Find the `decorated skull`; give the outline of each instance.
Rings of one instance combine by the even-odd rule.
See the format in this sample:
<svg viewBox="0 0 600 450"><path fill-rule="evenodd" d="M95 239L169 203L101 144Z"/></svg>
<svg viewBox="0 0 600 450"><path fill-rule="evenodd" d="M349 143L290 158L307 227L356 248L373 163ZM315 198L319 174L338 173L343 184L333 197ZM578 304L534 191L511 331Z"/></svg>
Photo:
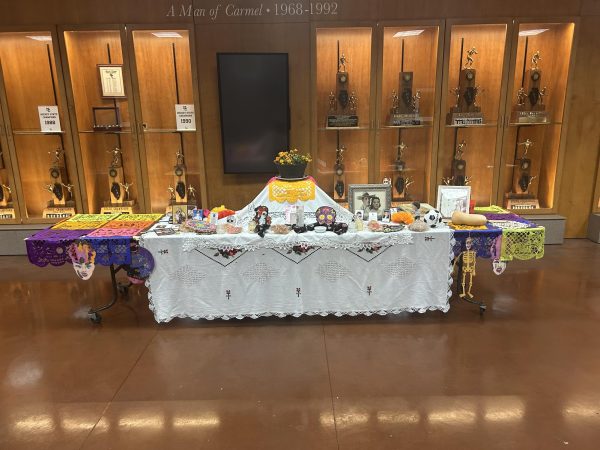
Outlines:
<svg viewBox="0 0 600 450"><path fill-rule="evenodd" d="M422 220L432 228L434 228L438 225L442 223L442 216L440 212L436 209L430 209L422 218Z"/></svg>
<svg viewBox="0 0 600 450"><path fill-rule="evenodd" d="M79 241L79 242L72 243L68 250L75 272L83 280L88 280L93 274L95 267L95 260L96 252L88 243Z"/></svg>

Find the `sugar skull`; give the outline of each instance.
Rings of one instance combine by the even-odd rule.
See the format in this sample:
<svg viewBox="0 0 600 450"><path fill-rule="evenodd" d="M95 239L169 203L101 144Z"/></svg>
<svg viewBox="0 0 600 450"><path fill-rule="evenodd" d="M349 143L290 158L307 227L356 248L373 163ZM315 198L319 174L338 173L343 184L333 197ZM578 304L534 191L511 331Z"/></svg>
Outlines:
<svg viewBox="0 0 600 450"><path fill-rule="evenodd" d="M316 220L319 225L332 225L335 221L336 215L336 211L332 207L326 206L322 206L317 209L315 214L316 216Z"/></svg>
<svg viewBox="0 0 600 450"><path fill-rule="evenodd" d="M83 280L88 280L93 274L95 267L95 263L96 251L88 243L79 241L71 244L68 251L76 274Z"/></svg>

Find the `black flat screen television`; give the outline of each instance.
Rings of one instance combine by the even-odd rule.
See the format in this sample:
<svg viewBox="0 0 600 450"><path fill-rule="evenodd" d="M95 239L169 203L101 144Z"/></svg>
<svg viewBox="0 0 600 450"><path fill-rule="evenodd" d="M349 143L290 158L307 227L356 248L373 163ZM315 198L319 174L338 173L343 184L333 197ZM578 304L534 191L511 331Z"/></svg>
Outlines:
<svg viewBox="0 0 600 450"><path fill-rule="evenodd" d="M272 173L277 172L273 162L276 153L289 149L289 135L290 121L288 85L288 53L218 53L217 58L222 144L225 173Z"/></svg>

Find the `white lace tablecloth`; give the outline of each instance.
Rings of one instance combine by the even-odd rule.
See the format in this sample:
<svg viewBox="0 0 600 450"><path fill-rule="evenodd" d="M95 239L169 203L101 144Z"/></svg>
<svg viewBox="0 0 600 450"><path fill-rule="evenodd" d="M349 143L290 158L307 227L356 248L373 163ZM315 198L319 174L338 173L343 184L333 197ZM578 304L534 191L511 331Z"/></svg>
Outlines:
<svg viewBox="0 0 600 450"><path fill-rule="evenodd" d="M404 232L390 234L363 232L338 236L331 232L279 235L267 234L264 239L252 234L199 236L191 234L159 236L150 231L141 238L141 245L151 251L156 267L148 280L150 306L158 322L166 322L176 317L220 319L269 316L334 315L365 315L436 310L449 311L453 230L443 228L421 233Z"/></svg>

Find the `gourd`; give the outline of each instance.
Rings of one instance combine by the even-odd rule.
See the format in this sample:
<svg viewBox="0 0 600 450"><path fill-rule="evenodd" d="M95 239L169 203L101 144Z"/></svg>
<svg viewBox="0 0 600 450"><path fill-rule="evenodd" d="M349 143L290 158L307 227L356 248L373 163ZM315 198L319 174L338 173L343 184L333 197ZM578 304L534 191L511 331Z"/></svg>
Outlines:
<svg viewBox="0 0 600 450"><path fill-rule="evenodd" d="M458 225L462 225L479 226L487 224L487 219L484 215L476 214L469 214L458 211L454 211L451 218L452 223Z"/></svg>

